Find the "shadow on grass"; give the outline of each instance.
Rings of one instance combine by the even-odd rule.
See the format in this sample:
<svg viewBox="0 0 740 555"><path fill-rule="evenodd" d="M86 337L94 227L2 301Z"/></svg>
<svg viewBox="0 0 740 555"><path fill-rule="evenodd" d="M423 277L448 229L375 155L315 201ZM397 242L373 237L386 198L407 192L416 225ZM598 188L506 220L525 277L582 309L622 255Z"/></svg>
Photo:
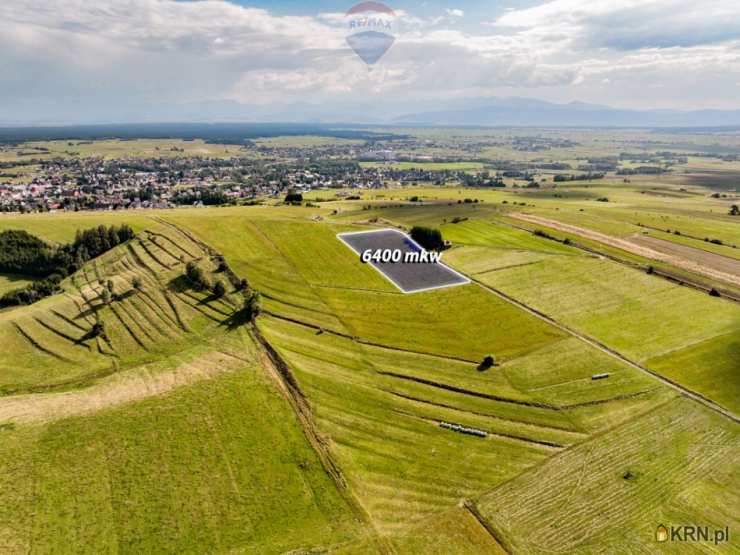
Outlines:
<svg viewBox="0 0 740 555"><path fill-rule="evenodd" d="M227 331L233 331L243 326L251 323L252 321L251 313L246 310L240 310L235 312L229 317L222 321L221 325L226 327Z"/></svg>

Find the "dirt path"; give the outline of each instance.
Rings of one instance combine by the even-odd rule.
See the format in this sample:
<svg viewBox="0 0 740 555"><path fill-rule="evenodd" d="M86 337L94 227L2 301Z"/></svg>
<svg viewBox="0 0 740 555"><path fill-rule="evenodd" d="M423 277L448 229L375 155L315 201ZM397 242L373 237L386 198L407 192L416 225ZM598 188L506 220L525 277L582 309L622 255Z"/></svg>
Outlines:
<svg viewBox="0 0 740 555"><path fill-rule="evenodd" d="M208 379L217 374L229 371L235 371L244 366L245 362L224 353L213 351L168 371L151 371L145 370L116 375L88 388L59 393L34 394L0 397L0 422L8 421L17 423L47 421L94 413L131 402L165 394L178 388Z"/></svg>
<svg viewBox="0 0 740 555"><path fill-rule="evenodd" d="M699 261L689 259L684 256L680 256L677 252L670 253L657 251L652 245L640 244L634 241L611 236L595 231L535 215L519 213L511 213L510 217L531 223L544 226L592 240L653 260L664 262L683 269L718 280L740 286L740 274L729 273L709 266Z"/></svg>

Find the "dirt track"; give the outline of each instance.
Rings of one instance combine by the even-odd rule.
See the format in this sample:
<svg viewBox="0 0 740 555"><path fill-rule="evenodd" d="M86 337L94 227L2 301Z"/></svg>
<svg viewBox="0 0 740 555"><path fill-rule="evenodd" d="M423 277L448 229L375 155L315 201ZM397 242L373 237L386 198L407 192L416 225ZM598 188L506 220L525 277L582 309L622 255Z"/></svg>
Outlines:
<svg viewBox="0 0 740 555"><path fill-rule="evenodd" d="M709 263L711 255L724 260L729 260L724 257L689 247L683 250L674 248L668 249L661 244L660 249L666 252L658 251L659 245L654 241L667 242L657 239L651 242L645 240L652 238L641 237L637 239L622 239L584 228L529 214L513 213L510 217L531 223L544 226L605 244L653 260L664 262L683 269L718 280L740 286L740 270L737 274L728 272L726 262L722 265ZM694 259L688 258L692 251L697 251L701 256ZM682 245L674 245L678 248Z"/></svg>

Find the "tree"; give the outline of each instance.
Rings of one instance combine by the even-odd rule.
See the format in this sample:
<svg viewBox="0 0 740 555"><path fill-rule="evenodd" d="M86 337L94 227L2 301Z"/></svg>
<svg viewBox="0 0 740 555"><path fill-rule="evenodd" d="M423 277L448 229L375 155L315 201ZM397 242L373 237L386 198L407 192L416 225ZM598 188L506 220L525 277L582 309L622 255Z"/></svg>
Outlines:
<svg viewBox="0 0 740 555"><path fill-rule="evenodd" d="M261 296L257 291L251 290L245 297L243 306L243 310L248 319L253 320L258 316L261 311Z"/></svg>
<svg viewBox="0 0 740 555"><path fill-rule="evenodd" d="M733 204L730 209L729 211L729 215L732 216L740 216L740 207L737 206L739 205Z"/></svg>
<svg viewBox="0 0 740 555"><path fill-rule="evenodd" d="M213 288L213 294L216 298L220 298L224 296L226 293L226 288L222 280L217 280Z"/></svg>
<svg viewBox="0 0 740 555"><path fill-rule="evenodd" d="M105 335L105 328L103 323L101 320L97 320L91 329L89 335L93 338Z"/></svg>
<svg viewBox="0 0 740 555"><path fill-rule="evenodd" d="M201 290L207 288L207 284L204 272L194 261L189 261L186 266L186 276L196 288L201 289Z"/></svg>
<svg viewBox="0 0 740 555"><path fill-rule="evenodd" d="M113 281L109 279L106 283L106 287L109 293L112 295L115 293L114 288L114 283Z"/></svg>
<svg viewBox="0 0 740 555"><path fill-rule="evenodd" d="M106 288L104 288L101 292L101 293L100 297L102 302L106 305L110 304L111 300L111 295L110 291Z"/></svg>
<svg viewBox="0 0 740 555"><path fill-rule="evenodd" d="M291 192L286 195L285 200L286 203L299 203L303 201L303 198L301 193L295 192Z"/></svg>
<svg viewBox="0 0 740 555"><path fill-rule="evenodd" d="M142 281L140 277L138 276L134 276L131 282L134 289L138 291L142 289Z"/></svg>
<svg viewBox="0 0 740 555"><path fill-rule="evenodd" d="M489 369L495 365L495 360L493 356L491 355L487 355L481 362L478 367L479 372L480 371L484 371Z"/></svg>
<svg viewBox="0 0 740 555"><path fill-rule="evenodd" d="M440 230L438 229L419 226L414 226L410 233L412 239L427 250L443 250L445 246Z"/></svg>

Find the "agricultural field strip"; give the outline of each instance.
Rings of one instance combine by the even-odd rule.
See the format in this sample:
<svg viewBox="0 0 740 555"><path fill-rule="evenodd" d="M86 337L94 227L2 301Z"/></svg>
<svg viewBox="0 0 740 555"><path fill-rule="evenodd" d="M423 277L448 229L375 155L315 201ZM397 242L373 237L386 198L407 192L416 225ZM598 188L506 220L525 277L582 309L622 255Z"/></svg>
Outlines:
<svg viewBox="0 0 740 555"><path fill-rule="evenodd" d="M701 264L705 264L716 270L724 272L733 275L740 275L740 259L730 257L659 238L646 235L638 234L631 238L631 241L648 247L672 256L673 255L691 260L694 260Z"/></svg>
<svg viewBox="0 0 740 555"><path fill-rule="evenodd" d="M721 297L734 302L740 302L740 289L726 282L714 280L707 282L706 277L684 269L678 268L665 262L657 262L663 266L653 267L653 274L670 282L691 287L705 293L709 292L714 288L721 292ZM644 258L624 250L594 241L608 251L603 250L577 242L571 241L572 247L583 251L593 257L610 260L626 267L644 269L648 266L650 259ZM531 234L532 230L501 219L497 222L513 229L525 231ZM618 251L619 255L609 251Z"/></svg>
<svg viewBox="0 0 740 555"><path fill-rule="evenodd" d="M641 464L634 461L640 444L645 453L651 452L646 446L651 434L664 434L663 442L670 442L672 437L694 433L694 418L702 418L696 405L680 408L681 404L691 400L674 397L629 420L603 430L574 448L562 451L540 464L501 484L481 497L478 502L484 509L489 523L498 533L509 531L505 538L528 542L528 536L516 535L511 538L513 520L537 520L540 527L532 531L538 534L560 535L563 541L578 542L578 537L570 528L592 521L593 500L586 496L578 497L581 487L594 493L594 484L604 480L605 470L624 471L622 464ZM718 427L709 433L705 417L702 433L707 446L716 448L697 456L691 456L682 464L651 469L656 475L641 488L627 491L609 491L598 497L599 503L613 518L605 519L601 527L619 529L632 512L620 510L620 498L634 503L639 492L646 488L651 502L656 502L664 493L658 491L666 484L670 484L669 490L678 488L685 481L673 479L672 473L685 473L694 480L711 474L710 465L724 464L726 473L733 443L738 446L736 434ZM658 423L666 413L673 414L664 433ZM562 462L581 458L580 471L574 472L574 466ZM544 481L541 474L557 474L558 479ZM567 507L568 519L562 519L561 507ZM553 491L561 489L564 495L554 496ZM521 544L516 551L528 552ZM683 450L677 449L673 452L680 457ZM589 544L580 545L588 552ZM587 472L590 463L596 467ZM605 441L616 437L622 440ZM629 459L622 453L630 453ZM568 552L574 552L574 544ZM619 490L611 484L610 489Z"/></svg>
<svg viewBox="0 0 740 555"><path fill-rule="evenodd" d="M156 372L147 371L147 364L142 367L143 372L132 375L124 374L112 380L105 381L80 390L65 391L53 394L31 394L0 397L0 422L11 421L18 423L41 422L97 412L112 407L146 398L165 394L177 388L208 379L221 372L234 371L241 367L246 360L223 351L213 351L173 369Z"/></svg>
<svg viewBox="0 0 740 555"><path fill-rule="evenodd" d="M542 320L575 337L611 356L655 378L664 384L717 412L737 423L740 423L740 417L720 406L704 396L685 387L676 382L661 375L639 364L597 340L579 332L543 313L493 287L479 281L474 278L470 279L480 287L504 300L513 304Z"/></svg>
<svg viewBox="0 0 740 555"><path fill-rule="evenodd" d="M668 263L683 269L736 285L740 285L740 276L711 268L694 261L672 254L663 253L647 246L642 246L632 241L611 236L569 224L564 224L555 220L529 214L511 213L510 217L534 224L541 225L564 232L570 233L636 254L650 259Z"/></svg>
<svg viewBox="0 0 740 555"><path fill-rule="evenodd" d="M453 269L440 262L428 263L412 263L401 261L378 262L371 259L370 264L375 269L403 293L415 293L470 283L469 279ZM337 238L360 256L367 250L380 251L386 250L391 251L395 250L404 256L408 255L424 254L426 250L407 235L395 229L379 229L370 231L347 232L338 234Z"/></svg>

